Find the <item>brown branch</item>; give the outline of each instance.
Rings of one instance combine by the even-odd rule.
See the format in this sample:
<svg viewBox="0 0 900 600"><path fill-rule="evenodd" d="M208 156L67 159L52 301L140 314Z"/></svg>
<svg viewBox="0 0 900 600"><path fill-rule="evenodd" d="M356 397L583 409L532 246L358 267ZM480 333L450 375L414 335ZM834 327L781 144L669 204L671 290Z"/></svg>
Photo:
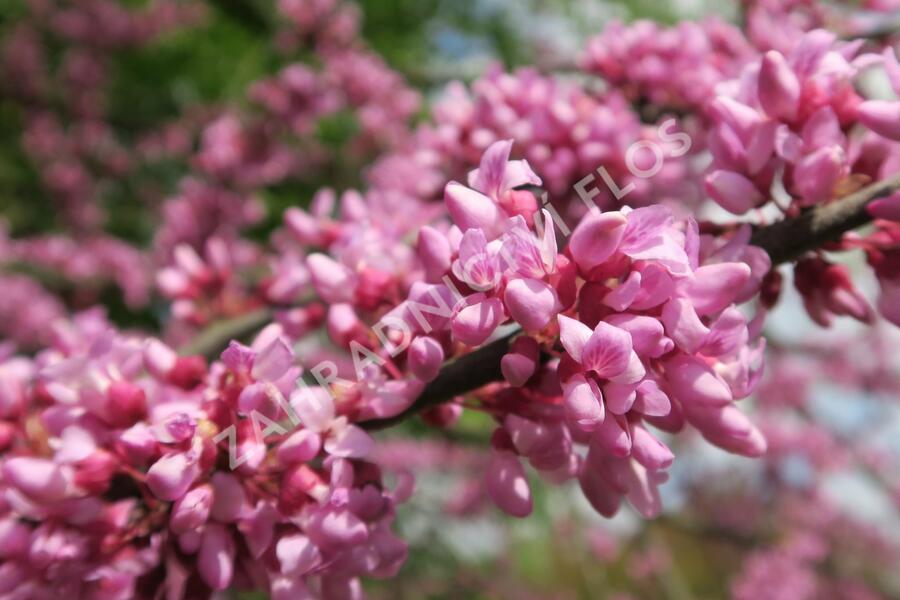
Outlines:
<svg viewBox="0 0 900 600"><path fill-rule="evenodd" d="M838 240L842 234L869 223L872 219L865 208L870 202L900 189L900 172L842 198L809 210L798 217L785 220L757 230L750 242L766 250L775 265L791 261L829 242ZM368 421L363 425L370 429L381 429L395 424L427 408L447 402L456 397L502 379L500 361L513 338L521 332L517 329L505 336L445 364L437 378L428 384L422 393L409 408L392 418ZM214 325L180 350L181 354L201 354L211 358L221 351L230 339L246 337L266 324L272 317L271 310L261 309L241 317Z"/></svg>
<svg viewBox="0 0 900 600"><path fill-rule="evenodd" d="M869 223L872 219L866 209L867 205L874 200L889 195L900 188L900 174L896 174L888 178L868 186L842 198L809 210L798 217L781 221L757 230L753 236L751 242L767 251L775 265L795 260L808 251L821 247L825 244L840 239L842 234Z"/></svg>
<svg viewBox="0 0 900 600"><path fill-rule="evenodd" d="M815 208L796 218L788 219L760 229L754 234L751 243L765 249L771 257L773 265L781 264L792 260L828 242L837 240L844 233L864 225L872 220L865 208L872 200L886 196L900 188L900 173L871 185L843 198ZM457 396L502 379L500 360L505 353L512 339L521 332L516 331L500 339L446 364L438 377L426 386L425 390L407 410L393 418L365 423L367 427L380 428L392 425L425 409L448 401Z"/></svg>
<svg viewBox="0 0 900 600"><path fill-rule="evenodd" d="M436 378L429 383L413 404L404 411L394 417L364 422L364 427L368 429L381 429L389 427L429 407L438 405L458 396L502 379L500 361L507 352L512 339L521 332L517 330L473 351L445 364Z"/></svg>

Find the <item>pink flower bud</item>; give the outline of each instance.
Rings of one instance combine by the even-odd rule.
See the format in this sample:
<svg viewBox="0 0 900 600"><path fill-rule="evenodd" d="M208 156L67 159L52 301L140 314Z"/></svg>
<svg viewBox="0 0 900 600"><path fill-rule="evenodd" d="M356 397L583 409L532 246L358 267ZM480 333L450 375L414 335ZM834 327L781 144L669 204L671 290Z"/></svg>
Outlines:
<svg viewBox="0 0 900 600"><path fill-rule="evenodd" d="M119 465L118 459L112 454L104 450L97 449L91 455L77 463L73 480L74 484L91 495L101 495L107 491L111 480Z"/></svg>
<svg viewBox="0 0 900 600"><path fill-rule="evenodd" d="M311 246L323 246L326 240L323 234L323 227L319 220L300 208L294 207L289 207L284 214L284 220L289 230L300 243Z"/></svg>
<svg viewBox="0 0 900 600"><path fill-rule="evenodd" d="M172 369L168 372L167 381L171 384L185 390L191 390L195 388L203 382L206 376L207 367L205 358L201 356L182 356L178 357Z"/></svg>
<svg viewBox="0 0 900 600"><path fill-rule="evenodd" d="M588 459L583 466L579 478L580 487L585 497L594 509L600 514L608 518L613 517L619 509L621 502L621 494L611 486L600 469L594 467L591 463L591 456L602 452L592 448L589 452Z"/></svg>
<svg viewBox="0 0 900 600"><path fill-rule="evenodd" d="M470 229L479 229L483 230L488 239L494 239L500 232L502 222L505 216L499 205L483 194L456 182L450 182L445 186L444 198L447 209L454 223L464 232Z"/></svg>
<svg viewBox="0 0 900 600"><path fill-rule="evenodd" d="M762 434L742 412L733 405L717 407L696 405L686 408L685 414L689 422L700 430L704 437L712 443L728 451L750 457L757 457L763 455L767 448L766 440Z"/></svg>
<svg viewBox="0 0 900 600"><path fill-rule="evenodd" d="M668 468L672 463L674 459L674 455L668 447L657 439L639 423L634 423L631 430L632 438L632 456L640 463L649 470L654 471Z"/></svg>
<svg viewBox="0 0 900 600"><path fill-rule="evenodd" d="M867 206L867 210L873 217L898 222L900 222L900 193L896 193L885 198L880 198L873 201Z"/></svg>
<svg viewBox="0 0 900 600"><path fill-rule="evenodd" d="M147 409L145 391L137 385L126 381L115 381L107 388L107 403L105 413L105 419L115 428L125 428L129 427L146 416Z"/></svg>
<svg viewBox="0 0 900 600"><path fill-rule="evenodd" d="M464 409L459 404L453 403L445 403L438 406L431 407L422 412L421 417L424 422L434 427L443 428L448 428L453 426L459 419Z"/></svg>
<svg viewBox="0 0 900 600"><path fill-rule="evenodd" d="M5 461L3 465L3 473L4 479L28 496L40 502L58 502L66 496L67 482L61 467L51 461L44 459L29 457L14 457Z"/></svg>
<svg viewBox="0 0 900 600"><path fill-rule="evenodd" d="M203 526L208 520L213 500L213 488L207 484L202 484L190 490L176 501L172 508L170 520L170 527L174 533L181 534L196 530Z"/></svg>
<svg viewBox="0 0 900 600"><path fill-rule="evenodd" d="M148 371L155 377L161 380L165 380L168 374L174 367L178 356L173 350L160 341L155 339L149 339L145 347L143 353L144 364Z"/></svg>
<svg viewBox="0 0 900 600"><path fill-rule="evenodd" d="M321 447L321 441L320 436L308 429L301 429L294 432L282 442L280 443L276 452L276 456L280 464L285 465L301 462L306 462L311 460L317 456Z"/></svg>
<svg viewBox="0 0 900 600"><path fill-rule="evenodd" d="M882 136L895 141L900 141L900 101L871 100L861 103L858 107L858 116L860 123Z"/></svg>
<svg viewBox="0 0 900 600"><path fill-rule="evenodd" d="M408 353L408 361L409 367L413 374L419 379L426 382L433 380L439 372L444 360L444 352L442 347L434 338L426 336L419 336L410 345Z"/></svg>
<svg viewBox="0 0 900 600"><path fill-rule="evenodd" d="M156 454L158 447L157 440L153 433L147 425L141 422L122 432L116 445L117 451L127 462L133 466L142 466Z"/></svg>
<svg viewBox="0 0 900 600"><path fill-rule="evenodd" d="M762 203L765 199L750 180L738 173L731 171L717 170L707 176L705 180L705 190L720 206L734 214L741 215Z"/></svg>
<svg viewBox="0 0 900 600"><path fill-rule="evenodd" d="M173 501L184 495L199 474L199 469L196 458L185 453L174 453L160 459L151 466L147 473L146 483L155 496L163 500Z"/></svg>
<svg viewBox="0 0 900 600"><path fill-rule="evenodd" d="M535 372L539 361L539 345L533 338L526 336L518 336L510 346L510 350L501 360L501 371L506 381L515 387L521 387L530 379Z"/></svg>
<svg viewBox="0 0 900 600"><path fill-rule="evenodd" d="M800 99L800 84L798 78L781 53L771 50L764 55L760 67L757 88L760 105L770 117L787 121L792 121L796 118Z"/></svg>
<svg viewBox="0 0 900 600"><path fill-rule="evenodd" d="M328 491L327 485L316 472L305 464L299 464L285 472L279 490L279 505L283 513L291 514L308 502L312 498L324 498Z"/></svg>
<svg viewBox="0 0 900 600"><path fill-rule="evenodd" d="M332 303L346 302L351 299L354 287L353 274L346 266L323 254L311 254L307 259L307 265L310 271L316 291L325 302Z"/></svg>
<svg viewBox="0 0 900 600"><path fill-rule="evenodd" d="M424 226L418 233L417 251L426 273L426 281L433 283L439 282L441 278L450 268L452 255L452 251L446 236L429 226Z"/></svg>
<svg viewBox="0 0 900 600"><path fill-rule="evenodd" d="M488 495L499 508L510 515L522 518L528 516L532 511L533 505L530 487L523 468L517 456L508 451L498 451L494 450L491 454L485 475L485 488Z"/></svg>
<svg viewBox="0 0 900 600"><path fill-rule="evenodd" d="M731 403L733 399L732 393L728 387L712 370L707 364L695 357L681 355L666 362L666 379L673 395L686 406L691 405L723 406Z"/></svg>
<svg viewBox="0 0 900 600"><path fill-rule="evenodd" d="M224 523L231 523L236 521L244 514L249 511L249 505L245 489L239 478L231 473L216 472L212 475L211 482L214 491L213 502L210 513L215 520Z"/></svg>
<svg viewBox="0 0 900 600"><path fill-rule="evenodd" d="M515 279L507 285L504 295L504 301L510 316L516 321L527 331L539 331L548 325L555 315L559 307L559 302L555 290L548 284L536 279Z"/></svg>
<svg viewBox="0 0 900 600"><path fill-rule="evenodd" d="M7 516L0 519L0 558L7 559L17 558L24 555L27 551L31 535L31 528L12 516Z"/></svg>
<svg viewBox="0 0 900 600"><path fill-rule="evenodd" d="M624 216L618 212L601 213L597 211L591 211L578 225L572 234L569 245L569 249L574 260L581 270L586 273L596 266L604 262L611 257L616 250L625 232L626 220Z"/></svg>
<svg viewBox="0 0 900 600"><path fill-rule="evenodd" d="M453 319L451 327L454 338L469 346L478 346L486 341L503 319L503 309L502 302L497 298L489 298L484 300L472 303L460 310Z"/></svg>
<svg viewBox="0 0 900 600"><path fill-rule="evenodd" d="M333 342L339 346L346 347L353 341L360 342L364 341L365 331L352 305L345 303L338 303L329 307L327 318L327 327L329 335Z"/></svg>
<svg viewBox="0 0 900 600"><path fill-rule="evenodd" d="M214 590L225 590L231 583L236 552L236 546L231 533L222 525L215 523L209 523L204 533L197 560L197 569L204 582Z"/></svg>
<svg viewBox="0 0 900 600"><path fill-rule="evenodd" d="M0 421L0 452L7 450L12 444L16 437L16 427L12 424L4 421Z"/></svg>
<svg viewBox="0 0 900 600"><path fill-rule="evenodd" d="M276 553L282 574L293 577L300 577L310 572L322 562L322 557L317 547L311 542L307 536L300 534L282 536L276 544Z"/></svg>

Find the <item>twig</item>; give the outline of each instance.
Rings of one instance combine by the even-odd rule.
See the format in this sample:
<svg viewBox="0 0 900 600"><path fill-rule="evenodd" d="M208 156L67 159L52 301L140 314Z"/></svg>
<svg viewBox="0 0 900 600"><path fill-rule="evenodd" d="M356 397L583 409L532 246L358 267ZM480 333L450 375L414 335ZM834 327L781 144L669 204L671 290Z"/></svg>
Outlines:
<svg viewBox="0 0 900 600"><path fill-rule="evenodd" d="M839 238L841 234L870 222L872 218L865 209L870 202L900 189L900 173L871 185L843 198L810 210L799 217L788 219L760 229L754 235L750 243L766 249L774 266L797 258L806 252ZM457 396L502 379L500 360L505 353L511 340L521 332L517 331L446 364L439 376L428 385L416 401L404 412L391 419L369 422L366 426L381 428L392 425L427 408L446 402Z"/></svg>
<svg viewBox="0 0 900 600"><path fill-rule="evenodd" d="M265 307L232 319L217 322L201 332L197 337L179 348L179 354L186 355L200 355L210 358L217 356L225 347L228 342L233 339L242 339L259 330L272 320L273 316L272 311Z"/></svg>
<svg viewBox="0 0 900 600"><path fill-rule="evenodd" d="M775 265L791 261L809 251L820 247L829 242L838 240L842 234L869 223L872 219L866 209L867 205L874 200L888 195L900 189L900 174L896 174L888 178L868 186L842 198L809 210L796 218L786 219L757 230L751 239L751 243L765 249Z"/></svg>
<svg viewBox="0 0 900 600"><path fill-rule="evenodd" d="M870 202L900 189L900 172L847 196L813 208L797 217L789 219L758 229L751 238L751 243L766 250L775 266L790 261L829 242L839 239L842 234L866 224L873 220L865 208ZM427 408L444 403L458 396L502 379L500 361L508 349L510 342L521 331L517 329L503 337L445 364L437 378L428 384L422 393L409 408L392 418L368 421L364 426L370 429L379 429L391 426ZM182 354L201 354L210 357L221 351L228 340L246 336L265 325L272 317L271 311L262 309L238 318L214 325L180 350Z"/></svg>

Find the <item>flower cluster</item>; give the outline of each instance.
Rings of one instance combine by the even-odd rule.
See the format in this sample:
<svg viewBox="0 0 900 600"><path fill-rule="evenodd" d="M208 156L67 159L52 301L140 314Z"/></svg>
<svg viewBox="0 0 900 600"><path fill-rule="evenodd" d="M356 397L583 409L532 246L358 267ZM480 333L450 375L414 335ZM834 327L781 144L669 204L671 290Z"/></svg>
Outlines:
<svg viewBox="0 0 900 600"><path fill-rule="evenodd" d="M314 594L335 597L357 594L360 576L387 577L396 572L406 555L406 546L390 530L395 504L410 494L410 480L401 476L396 490L385 488L379 467L369 460L372 441L321 388L295 388L300 370L277 325L262 332L250 348L234 342L208 370L200 357L179 357L159 341L120 335L97 313L87 313L57 331L56 341L33 360L5 356L1 368L0 441L4 454L0 466L0 533L3 542L0 593L9 598L48 598L63 589L77 597L113 599L150 596L158 585L167 597L192 596L233 586L261 587L278 599ZM292 430L280 429L272 442L264 436L289 416L298 426Z"/></svg>
<svg viewBox="0 0 900 600"><path fill-rule="evenodd" d="M701 111L718 84L737 75L743 65L754 57L755 53L738 29L717 19L709 19L699 23L682 22L677 27L666 29L650 21L640 21L627 26L619 22L609 24L600 35L589 41L580 65L588 72L598 74L611 85L624 90L632 101L649 103L672 110L690 110Z"/></svg>
<svg viewBox="0 0 900 600"><path fill-rule="evenodd" d="M513 139L518 151L539 171L554 203L563 208L571 204L576 216L585 211L574 192L577 183L602 166L618 189L630 189L626 201L602 184L593 202L604 208L617 208L624 203L637 206L677 199L672 205L688 203L693 196L689 168L676 138L680 127L658 128L643 125L636 110L619 90L614 89L598 97L583 86L558 76L545 76L533 69L522 69L509 74L496 67L472 84L471 92L459 83L450 83L433 110L434 123L422 125L408 145L399 152L380 157L367 177L375 188L397 190L426 199L437 198L445 180L462 177L477 164L488 147L499 140ZM636 175L637 170L653 168L653 160L635 144L652 143L671 152L663 151L661 170L651 178ZM629 168L630 161L638 168Z"/></svg>
<svg viewBox="0 0 900 600"><path fill-rule="evenodd" d="M445 201L454 226L444 231L428 227L420 232L418 247L429 285L412 287L410 299L390 314L415 324L413 311L431 296L430 308L458 295L450 313L412 325L407 363L416 376L427 381L434 377L441 362L459 348L483 345L507 322L513 321L526 333L514 341L500 364L509 387L481 400L500 425L491 441L494 453L486 474L488 492L501 508L520 517L531 512L530 490L519 457L526 459L552 482L578 477L586 495L601 514L614 513L623 494L646 516L659 511L657 488L674 456L647 426L674 432L691 423L712 442L734 452L755 456L766 449L761 435L732 402L750 394L761 371L760 319L749 323L733 303L750 300L769 264L763 250L742 247L755 257L756 274L735 249L714 248L691 221L678 221L664 206L588 214L574 230L565 253L559 252L553 223L547 211L541 220L531 192L516 190L520 185L541 183L526 161L508 161L512 144L508 141L492 144L466 186L452 181L445 189ZM540 237L528 227L543 220ZM541 355L556 357L542 367ZM576 448L590 448L585 457Z"/></svg>
<svg viewBox="0 0 900 600"><path fill-rule="evenodd" d="M894 93L900 96L900 67L894 51L816 29L834 16L815 2L747 2L745 28L710 20L667 29L647 22L611 25L588 45L577 77L493 68L469 87L451 82L420 126L412 126L421 96L359 40L359 10L344 0L281 0L277 49L309 60L279 63L246 91L253 110L197 108L124 143L105 111L109 49L137 47L200 16L193 6L159 2L134 12L100 0L67 7L37 2L4 44L4 63L23 115L22 149L58 208L63 233L0 232L0 332L19 346L0 342L0 598L49 598L63 592L86 598L206 597L229 588L262 590L275 598L360 598L363 578L393 578L406 558L407 546L392 530L397 506L413 493L412 466L426 470L445 459L444 452L401 437L379 446L368 432L417 414L428 428L452 428L468 410L488 419L485 456L466 450L447 459L480 474L444 504L448 513L465 515L485 496L506 513L522 518L533 512L532 481L575 486L599 514L612 517L625 499L647 519L662 511L659 489L690 431L729 453L758 458L781 491L783 462L800 456L820 476L848 463L877 471L888 464L809 418L810 370L891 394L898 390L886 364L871 359L865 370L844 353L812 363L791 362L776 348L777 368L757 395L758 419L737 407L763 380L764 319L781 295L778 248L757 246L772 215L799 223L875 181L894 186L851 216L852 225L873 221L866 232L816 231L794 259L793 282L810 317L822 327L845 315L871 326L876 315L848 267L826 252L862 250L880 285L879 313L900 325L900 193L891 181L900 163L900 100L868 99L859 76L869 68L883 69ZM810 519L780 546L752 556L732 587L737 598L761 589L803 597L824 589L813 571L827 555ZM100 306L67 318L67 311L102 302L110 281L123 292L125 311L148 306L152 281L166 302L157 331L125 331L110 324ZM130 185L159 226L125 242L113 236L105 190ZM146 185L140 168L181 159L175 192ZM627 568L637 578L665 571L673 556L648 547ZM267 214L298 189L320 189L306 203ZM812 485L788 496L831 511ZM60 61L43 56L42 35L61 39ZM764 571L777 566L785 585L770 587Z"/></svg>
<svg viewBox="0 0 900 600"><path fill-rule="evenodd" d="M791 200L791 208L811 206L839 196L841 187L850 185L852 170L849 132L857 122L888 139L895 139L898 133L891 130L897 120L890 117L900 103L874 100L864 101L854 89L853 81L862 67L878 60L878 55L864 54L854 58L860 46L838 43L832 33L816 30L805 35L787 55L771 50L750 66L735 84L733 94L718 96L710 106L717 122L710 135L710 147L715 163L707 181L707 191L725 209L736 214L742 214L769 201L773 181L783 173L782 182ZM896 67L896 60L891 52L885 57L891 73Z"/></svg>

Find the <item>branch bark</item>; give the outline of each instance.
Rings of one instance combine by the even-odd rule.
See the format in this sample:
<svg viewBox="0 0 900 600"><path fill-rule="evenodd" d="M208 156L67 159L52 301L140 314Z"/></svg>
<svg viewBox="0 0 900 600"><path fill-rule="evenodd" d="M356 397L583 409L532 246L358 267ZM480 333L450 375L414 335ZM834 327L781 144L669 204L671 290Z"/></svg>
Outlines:
<svg viewBox="0 0 900 600"><path fill-rule="evenodd" d="M839 239L842 234L869 223L872 219L865 208L875 199L887 196L900 189L900 172L847 196L809 210L798 217L784 220L756 230L750 242L766 250L774 266L794 260L807 252ZM369 429L380 429L391 426L427 408L441 404L461 395L502 379L500 360L507 351L512 340L521 332L517 330L445 364L437 378L430 382L412 405L396 416L385 419L367 421L362 425ZM273 314L267 309L261 309L237 318L214 325L179 350L181 354L201 354L210 358L216 356L230 339L243 338L258 330L271 320Z"/></svg>
<svg viewBox="0 0 900 600"><path fill-rule="evenodd" d="M798 217L782 221L760 229L752 236L751 243L766 250L772 261L773 266L794 260L806 252L817 248L828 242L837 240L844 233L869 223L872 219L866 210L867 205L874 200L888 195L900 189L900 172L886 179L866 187L850 195L812 209ZM389 419L365 422L364 426L373 429L388 427L428 408L446 402L463 393L477 389L489 383L502 380L500 360L519 331L514 332L446 364L437 378L428 384L416 401L402 413Z"/></svg>
<svg viewBox="0 0 900 600"><path fill-rule="evenodd" d="M887 196L900 189L900 174L896 174L888 178L863 188L852 194L812 209L795 218L787 219L757 230L751 239L751 243L765 249L775 265L795 260L808 251L818 248L829 242L836 241L845 233L869 223L872 219L866 209L869 203L876 199Z"/></svg>

